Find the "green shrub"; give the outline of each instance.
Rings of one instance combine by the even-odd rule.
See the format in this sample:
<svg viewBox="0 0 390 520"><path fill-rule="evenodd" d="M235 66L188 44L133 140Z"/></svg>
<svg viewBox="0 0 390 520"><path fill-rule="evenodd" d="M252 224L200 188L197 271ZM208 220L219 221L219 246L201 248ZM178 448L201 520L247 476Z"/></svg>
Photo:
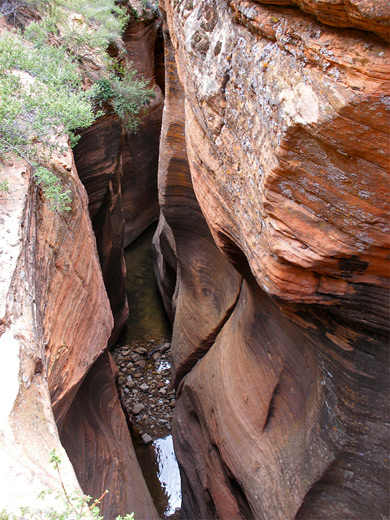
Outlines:
<svg viewBox="0 0 390 520"><path fill-rule="evenodd" d="M138 115L142 107L146 106L150 98L155 96L154 91L148 87L148 81L138 79L136 76L137 71L128 67L120 66L116 66L114 71L110 74L108 78L103 78L97 81L95 85L95 102L101 107L108 103L111 105L114 111L120 118L125 128L129 131L136 132L138 128L139 119Z"/></svg>
<svg viewBox="0 0 390 520"><path fill-rule="evenodd" d="M35 39L26 40L20 32L5 32L0 35L0 156L14 153L24 158L31 165L33 173L42 186L45 195L53 208L60 210L68 209L69 193L61 193L61 184L58 178L44 166L54 149L59 149L58 143L63 135L69 135L72 143L78 141L73 130L90 126L96 117L91 102L91 93L83 90L81 76L71 58L66 52L63 46L55 47L42 42L40 35ZM37 35L33 30L28 36Z"/></svg>
<svg viewBox="0 0 390 520"><path fill-rule="evenodd" d="M0 36L0 158L12 154L17 154L29 163L33 172L52 208L60 211L69 210L70 194L62 190L61 181L46 166L52 152L60 149L59 144L67 134L73 147L79 141L75 131L90 126L103 112L95 108L109 102L128 130L136 131L138 124L138 112L153 94L146 82L135 78L136 72L126 67L121 69L107 54L108 45L114 42L120 47L120 37L128 18L125 9L117 5L114 0L7 0L2 9L4 15L30 8L41 19L33 21L22 31L3 32ZM91 58L101 67L101 79L90 90L85 90L82 77L78 68L80 60Z"/></svg>
<svg viewBox="0 0 390 520"><path fill-rule="evenodd" d="M84 58L88 56L94 56L99 55L103 57L109 44L113 42L119 42L124 28L128 20L128 16L125 8L117 5L114 0L25 0L26 4L35 10L44 15L45 24L53 24L59 29L56 36L59 43L67 46L68 50L76 56Z"/></svg>

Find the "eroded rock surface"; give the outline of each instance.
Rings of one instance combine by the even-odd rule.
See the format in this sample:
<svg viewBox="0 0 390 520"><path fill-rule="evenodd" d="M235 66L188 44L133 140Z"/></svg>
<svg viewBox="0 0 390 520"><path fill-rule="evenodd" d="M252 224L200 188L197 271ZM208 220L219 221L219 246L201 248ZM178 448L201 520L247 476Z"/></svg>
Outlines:
<svg viewBox="0 0 390 520"><path fill-rule="evenodd" d="M105 353L94 365L84 381L64 422L60 432L61 440L75 469L84 492L93 497L100 497L105 490L110 491L101 502L101 515L108 519L134 512L135 518L157 520L158 516L138 463L134 450L127 423L119 401L115 380L117 369L109 353Z"/></svg>
<svg viewBox="0 0 390 520"><path fill-rule="evenodd" d="M142 80L150 80L150 86L154 88L155 97L151 99L143 114L141 111L140 125L137 133L126 135L123 159L123 180L122 184L123 202L123 210L125 222L125 246L134 241L152 222L157 220L159 215L159 209L157 189L157 175L161 122L164 99L160 88L155 82L155 64L154 51L157 34L161 21L156 17L156 13L144 10L139 21L135 20L128 26L123 36L128 58Z"/></svg>
<svg viewBox="0 0 390 520"><path fill-rule="evenodd" d="M75 150L75 159L80 178L87 189L90 213L96 235L103 275L114 318L114 327L110 341L110 346L114 345L125 325L128 314L128 307L125 289L126 271L123 254L123 248L130 244L147 228L150 223L158 219L159 211L157 191L157 168L163 97L160 89L154 81L154 47L159 24L155 14L145 10L143 15L137 19L133 16L123 36L127 59L138 72L137 77L150 81L150 87L154 88L155 96L139 113L139 127L136 133L126 132L118 118L113 114L100 118L90 127L82 132L80 141Z"/></svg>
<svg viewBox="0 0 390 520"><path fill-rule="evenodd" d="M159 175L159 188L160 200L163 216L154 239L155 252L158 259L156 263L159 273L160 284L167 289L163 293L164 302L174 292L172 309L168 307L168 312L174 319L172 343L175 354L172 359L174 380L176 386L184 374L190 370L201 356L207 351L223 324L228 318L237 300L241 283L240 277L215 246L193 191L185 148L184 127L184 97L176 71L173 49L167 36L166 41L166 91L167 99L163 118ZM175 267L177 267L177 278L169 277ZM177 266L171 264L175 255L177 259Z"/></svg>
<svg viewBox="0 0 390 520"><path fill-rule="evenodd" d="M174 440L184 482L183 507L186 518L327 519L386 518L388 507L386 486L389 478L386 450L388 439L388 274L389 264L388 163L388 127L389 49L373 32L385 38L386 14L380 2L296 2L301 8L249 1L183 2L165 1L169 39L173 48L166 57L166 109L163 119L159 187L163 215L156 244L161 287L166 301L172 293L173 338L172 350L178 396L174 422ZM221 321L207 341L207 349L202 350L208 319L199 324L198 316L212 316L204 296L209 288L217 303L230 301L233 286L239 295ZM245 280L241 287L225 267L211 268L214 276L197 277L198 266L212 265L216 257L208 238L206 247L199 236L205 237L204 216L216 244ZM201 214L196 207L186 172L188 167ZM173 75L173 51L180 81ZM224 273L216 284L216 273Z"/></svg>
<svg viewBox="0 0 390 520"><path fill-rule="evenodd" d="M1 244L1 325L0 340L3 359L1 381L2 388L1 411L1 506L14 510L18 507L33 506L40 492L50 488L62 492L59 480L49 462L50 451L55 448L62 459L61 472L67 490L79 489L73 470L60 443L54 418L60 422L67 411L86 372L106 346L112 327L112 317L103 283L93 234L87 210L87 197L75 171L71 151L54 157L51 166L73 195L71 212L59 214L41 203L36 187L30 182L30 173L25 163L15 160L4 164L0 174L9 181L10 191L1 194L2 239Z"/></svg>
<svg viewBox="0 0 390 520"><path fill-rule="evenodd" d="M383 0L284 0L255 0L260 3L273 5L294 5L298 6L304 11L314 15L319 21L332 26L341 27L352 27L373 32L388 42L390 34L389 30L390 18L387 1Z"/></svg>
<svg viewBox="0 0 390 520"><path fill-rule="evenodd" d="M110 344L114 344L125 324L128 314L128 306L125 288L126 271L123 253L124 237L124 219L123 215L121 186L123 177L122 158L124 136L122 126L114 116L106 116L99 119L90 127L83 131L79 144L75 149L75 159L79 175L88 193L89 205L89 211L95 233L104 281L114 318L114 327L110 340Z"/></svg>

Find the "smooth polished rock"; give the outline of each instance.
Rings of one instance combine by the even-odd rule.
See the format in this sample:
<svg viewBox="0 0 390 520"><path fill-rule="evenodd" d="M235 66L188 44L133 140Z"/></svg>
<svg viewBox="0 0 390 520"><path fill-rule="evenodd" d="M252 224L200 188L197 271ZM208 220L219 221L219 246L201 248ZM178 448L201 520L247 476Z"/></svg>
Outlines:
<svg viewBox="0 0 390 520"><path fill-rule="evenodd" d="M156 263L162 294L173 320L172 360L177 388L173 436L183 479L183 518L325 519L386 517L388 504L386 487L389 476L384 450L387 434L389 299L388 123L389 49L377 35L388 25L381 1L326 2L293 1L298 7L253 1L178 2L166 0L163 5L167 21L166 82L166 107L163 117L159 187L163 215L155 239ZM208 289L217 302L231 294L231 286L238 290L229 310L207 340L207 348L201 353L198 340L211 321L211 312L201 325L188 309L193 308L201 318ZM196 276L197 265L212 266L216 255L198 237L203 217L219 250L245 281L237 287L227 270L212 270L223 275L216 286L211 276ZM188 188L191 184L201 211L200 215Z"/></svg>
<svg viewBox="0 0 390 520"><path fill-rule="evenodd" d="M134 512L136 518L159 519L136 457L128 427L118 397L115 381L116 368L109 353L105 353L94 365L83 383L64 421L60 432L61 440L72 462L81 485L85 493L95 498L99 498L106 488L110 492L105 496L100 505L101 515L108 519Z"/></svg>

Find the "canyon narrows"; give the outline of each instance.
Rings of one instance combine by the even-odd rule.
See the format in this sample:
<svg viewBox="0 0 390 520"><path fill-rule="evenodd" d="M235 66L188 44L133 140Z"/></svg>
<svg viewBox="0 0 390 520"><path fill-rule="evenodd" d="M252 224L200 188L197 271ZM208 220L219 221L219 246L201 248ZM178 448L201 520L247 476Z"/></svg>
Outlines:
<svg viewBox="0 0 390 520"><path fill-rule="evenodd" d="M114 112L100 117L84 131L74 153L67 145L51 159L52 166L72 194L71 212L50 211L24 160L3 158L0 181L7 180L10 190L0 192L1 243L0 296L0 345L2 349L0 425L0 509L35 504L38 493L46 488L62 491L56 475L48 463L48 453L54 447L61 456L65 488L80 489L96 498L108 489L100 508L106 520L134 511L136 520L159 518L136 457L129 430L130 413L140 395L138 379L149 388L147 375L132 379L122 403L118 394L118 371L109 350L121 363L120 384L125 384L123 354L137 354L142 366L145 345L119 340L129 314L124 251L152 222L158 222L152 245L157 283L172 327L171 349L172 388L175 392L172 433L182 481L182 518L192 520L374 520L388 518L389 504L389 171L389 15L385 0L160 0L158 11L154 2L125 1L131 17L122 38L127 58L155 90L135 135L127 132Z"/></svg>

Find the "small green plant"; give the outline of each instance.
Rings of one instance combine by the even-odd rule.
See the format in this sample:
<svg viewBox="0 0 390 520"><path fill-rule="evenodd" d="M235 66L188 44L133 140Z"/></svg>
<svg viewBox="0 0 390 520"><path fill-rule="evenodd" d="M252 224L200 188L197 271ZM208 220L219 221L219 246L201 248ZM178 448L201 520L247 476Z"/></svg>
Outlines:
<svg viewBox="0 0 390 520"><path fill-rule="evenodd" d="M102 494L100 498L94 500L89 496L79 492L69 493L66 489L62 479L60 468L61 460L55 450L50 451L50 460L57 472L62 490L62 494L57 494L53 497L57 502L56 507L48 506L37 509L26 507L20 507L20 514L15 515L4 510L0 511L0 520L19 520L23 518L30 520L81 520L91 518L94 520L104 520L100 513L99 505L108 492L108 489ZM52 494L51 490L41 491L37 498L44 501ZM134 513L126 514L123 518L120 514L115 520L134 520Z"/></svg>
<svg viewBox="0 0 390 520"><path fill-rule="evenodd" d="M0 192L9 192L9 183L7 179L6 179L1 182L0 183ZM1 520L1 517L0 519Z"/></svg>
<svg viewBox="0 0 390 520"><path fill-rule="evenodd" d="M143 106L146 106L150 99L155 96L154 90L148 87L148 81L142 80L136 78L137 71L128 65L124 66L113 62L111 67L111 71L108 76L99 80L95 84L95 101L98 106L102 107L106 104L110 104L115 112L119 117L127 131L137 132L139 121L138 115Z"/></svg>
<svg viewBox="0 0 390 520"><path fill-rule="evenodd" d="M108 46L114 42L120 54L121 44L120 38L129 17L125 8L120 6L113 0L5 0L0 10L0 15L9 16L28 9L36 14L38 19L25 26L24 30L4 31L0 36L0 158L15 154L27 161L51 208L62 212L70 209L70 190L63 190L61 180L47 166L53 151L61 151L60 143L68 135L72 146L76 145L79 137L76 131L91 125L96 118L104 113L96 108L108 103L122 120L125 127L131 131L137 131L139 110L155 95L146 82L135 78L136 71L132 71L128 66L120 68L107 54ZM86 90L79 67L81 61L91 59L100 66L102 78L91 89Z"/></svg>

